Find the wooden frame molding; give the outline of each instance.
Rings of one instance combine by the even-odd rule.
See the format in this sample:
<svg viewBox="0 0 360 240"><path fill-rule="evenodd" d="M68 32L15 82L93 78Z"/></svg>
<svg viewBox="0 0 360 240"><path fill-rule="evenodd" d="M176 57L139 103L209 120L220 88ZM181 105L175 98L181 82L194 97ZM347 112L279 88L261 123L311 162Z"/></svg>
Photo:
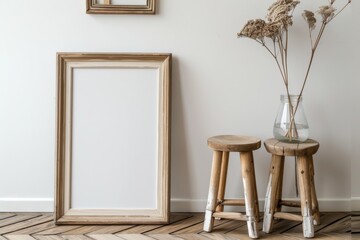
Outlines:
<svg viewBox="0 0 360 240"><path fill-rule="evenodd" d="M97 0L86 0L87 6L87 8L86 13L91 14L155 14L155 12L156 0L146 0L146 4L144 5L115 5L111 4L111 1L107 0L105 0L103 4L101 4L97 3Z"/></svg>
<svg viewBox="0 0 360 240"><path fill-rule="evenodd" d="M139 54L117 53L57 53L57 93L56 140L55 219L55 224L163 224L169 222L170 196L170 132L171 66L172 58L171 54ZM149 149L154 153L152 158L153 164L154 187L152 191L155 200L154 207L150 208L144 207L132 208L119 206L106 208L83 207L75 206L74 194L75 188L71 189L74 182L74 172L73 165L80 157L74 153L74 141L80 137L75 134L76 127L73 123L79 108L74 107L73 98L88 90L75 89L74 85L79 77L74 73L79 70L84 71L101 69L107 71L128 69L136 71L151 70L154 74L156 92L150 96L155 96L154 105L157 109L153 115L157 119L152 126L157 126L152 130L156 139L151 139L155 147ZM119 198L131 202L131 198L136 198L136 194L129 196L122 193L122 189L116 188L117 180L110 186L103 186L96 189L106 188L110 189L110 199L113 193L121 194ZM142 146L149 145L149 140L139 139L135 146L131 143L137 151L142 151ZM119 160L126 165L130 158L122 157L125 150L116 157L115 163ZM139 163L146 163L147 159L141 159L135 169L144 169ZM121 181L128 185L133 186L134 181L127 181L124 176ZM120 116L130 118L126 112L117 111ZM104 157L94 159L101 165ZM88 161L84 162L81 168L87 168ZM123 100L121 94L118 94L121 102L129 103ZM107 85L101 80L97 80L100 85ZM111 170L112 166L107 165L106 171ZM138 93L129 93L139 98ZM142 132L138 132L136 136L141 136ZM97 168L92 172L96 176ZM84 84L88 84L87 77ZM87 160L86 156L80 158ZM130 152L126 156L132 156ZM151 171L151 169L145 169L145 171ZM105 141L102 145L107 146ZM130 130L135 132L141 130ZM109 72L109 76L113 73Z"/></svg>

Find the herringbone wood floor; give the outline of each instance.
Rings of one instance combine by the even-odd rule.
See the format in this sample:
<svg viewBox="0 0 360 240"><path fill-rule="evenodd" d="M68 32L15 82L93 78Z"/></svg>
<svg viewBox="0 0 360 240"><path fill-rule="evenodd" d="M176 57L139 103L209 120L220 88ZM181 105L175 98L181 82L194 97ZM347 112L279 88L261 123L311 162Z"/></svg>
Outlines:
<svg viewBox="0 0 360 240"><path fill-rule="evenodd" d="M155 240L217 240L237 240L248 239L246 223L240 221L224 220L216 221L215 230L211 233L202 232L203 220L204 215L201 213L171 213L171 223L168 225L121 225L99 226L82 226L78 225L70 226L54 226L52 214L46 213L0 213L0 240ZM360 239L360 214L354 214L352 222L350 213L323 213L321 219L321 225L315 226L316 234L315 239ZM273 233L269 234L265 234L260 231L260 239L303 239L302 234L302 228L300 223L291 221L281 220L274 225ZM262 223L259 223L259 230L260 228Z"/></svg>

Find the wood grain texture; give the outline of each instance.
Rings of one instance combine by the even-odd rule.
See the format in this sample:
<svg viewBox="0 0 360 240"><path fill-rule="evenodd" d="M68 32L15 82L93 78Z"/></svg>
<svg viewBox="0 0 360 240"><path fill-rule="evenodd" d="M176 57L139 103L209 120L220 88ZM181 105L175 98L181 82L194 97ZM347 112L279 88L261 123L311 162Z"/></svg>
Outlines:
<svg viewBox="0 0 360 240"><path fill-rule="evenodd" d="M136 225L118 225L112 226L114 225L107 226L103 226L99 225L101 226L87 226L90 227L95 227L91 229L93 230L86 233L84 234L91 235L96 235L101 234L99 235L106 234L112 234L126 230L131 228L135 226ZM72 231L67 232L69 233L73 233L78 232L78 229L76 229ZM79 229L80 231L82 230L80 229Z"/></svg>
<svg viewBox="0 0 360 240"><path fill-rule="evenodd" d="M351 235L349 233L345 234L334 233L330 234L323 233L318 233L313 239L333 240L348 240L352 239ZM297 240L303 240L305 239L302 235L301 233L291 234L285 233L284 236L286 236L290 238L290 239Z"/></svg>
<svg viewBox="0 0 360 240"><path fill-rule="evenodd" d="M210 148L214 150L220 151L235 152L246 152L250 151L255 150L261 147L261 140L255 137L248 136L226 135L218 135L220 136L216 136L209 138L207 141L209 149Z"/></svg>
<svg viewBox="0 0 360 240"><path fill-rule="evenodd" d="M134 239L139 240L175 240L179 239L192 240L205 240L214 239L219 240L224 239L229 240L250 239L247 232L247 225L245 221L227 220L216 220L214 224L213 231L210 233L203 232L201 227L204 220L204 213L177 213L172 215L172 222L168 225L134 225L129 228L119 229L120 225L106 226L93 225L83 226L53 226L51 230L45 229L41 230L41 226L47 228L50 226L43 223L36 226L40 227L35 229L29 221L17 217L18 221L0 228L0 229L24 222L29 222L29 230L23 229L16 232L0 235L0 240L90 240L130 240ZM321 225L315 226L315 239L323 239L327 240L356 239L360 234L355 233L350 236L350 213L321 213ZM266 234L262 231L258 231L260 239L304 239L303 235L302 224L299 222L284 220L274 221L273 230L271 234ZM91 227L95 227L95 233L79 234L94 229ZM17 234L21 231L26 232L37 232L28 234ZM111 234L100 234L102 232L112 232ZM40 216L48 217L49 215L44 214ZM21 216L27 215L25 214L18 214ZM259 223L258 230L261 228ZM34 214L29 215L34 216Z"/></svg>
<svg viewBox="0 0 360 240"><path fill-rule="evenodd" d="M314 167L313 158L312 156L308 156L309 171L310 179L311 197L311 203L312 211L314 219L314 225L318 225L321 223L319 207L317 197L315 185L315 180L314 175L315 177L315 171Z"/></svg>
<svg viewBox="0 0 360 240"><path fill-rule="evenodd" d="M262 239L282 240L286 239L285 240L293 239L291 238L283 235L279 235L267 234L263 232L260 232L259 234L259 238ZM227 236L231 236L241 240L252 240L244 233L234 233L232 232L226 235Z"/></svg>
<svg viewBox="0 0 360 240"><path fill-rule="evenodd" d="M13 240L36 240L36 239L29 235L9 235L11 236L8 236L5 238L2 239Z"/></svg>
<svg viewBox="0 0 360 240"><path fill-rule="evenodd" d="M281 234L290 230L295 227L299 226L299 227L301 230L302 233L302 224L301 222L285 220L281 219L274 222L273 228L271 232L271 235L275 234L276 235Z"/></svg>
<svg viewBox="0 0 360 240"><path fill-rule="evenodd" d="M43 235L39 236L35 236L34 235L35 239L40 240L64 240L63 238L57 235Z"/></svg>
<svg viewBox="0 0 360 240"><path fill-rule="evenodd" d="M224 200L226 185L227 176L228 168L229 156L229 152L223 150L222 155L221 170L220 174L220 178L218 194L217 198L219 202L220 201ZM216 211L222 211L224 210L224 206L221 204L216 207Z"/></svg>
<svg viewBox="0 0 360 240"><path fill-rule="evenodd" d="M298 221L302 222L303 219L301 215L292 214L292 213L281 212L277 212L274 214L274 218L283 219L294 221Z"/></svg>
<svg viewBox="0 0 360 240"><path fill-rule="evenodd" d="M84 235L62 235L61 237L66 240L92 240L92 239Z"/></svg>
<svg viewBox="0 0 360 240"><path fill-rule="evenodd" d="M121 238L116 236L112 234L88 234L90 235L86 235L93 239L98 240L121 240Z"/></svg>
<svg viewBox="0 0 360 240"><path fill-rule="evenodd" d="M254 163L253 156L253 151L247 152L241 152L240 157L242 175L244 191L245 205L247 220L248 234L250 238L258 238L258 223L260 219L259 212L257 189L256 183Z"/></svg>
<svg viewBox="0 0 360 240"><path fill-rule="evenodd" d="M301 209L303 220L303 231L304 237L308 237L310 238L314 236L314 227L312 209L312 201L310 181L310 177L309 158L306 156L302 155L297 157L296 161L297 169L297 173L299 184L300 195L301 203Z"/></svg>
<svg viewBox="0 0 360 240"><path fill-rule="evenodd" d="M248 217L244 214L237 212L216 212L212 215L216 218L223 219L231 219L236 220L247 221L248 219Z"/></svg>
<svg viewBox="0 0 360 240"><path fill-rule="evenodd" d="M25 228L26 228L34 226L41 224L45 222L48 222L53 220L53 216L51 214L50 216L46 215L45 216L41 216L27 220L18 222L14 224L13 224L0 228L0 234L4 234L21 230Z"/></svg>
<svg viewBox="0 0 360 240"><path fill-rule="evenodd" d="M310 139L303 143L287 143L281 142L275 139L269 139L264 142L264 143L266 150L270 153L275 154L281 156L296 156L307 155L311 155L315 154L318 150L319 148L319 144L317 141Z"/></svg>
<svg viewBox="0 0 360 240"><path fill-rule="evenodd" d="M226 206L224 205L229 206L245 206L245 200L243 199L225 199L219 204Z"/></svg>
<svg viewBox="0 0 360 240"><path fill-rule="evenodd" d="M336 225L336 222L342 219L347 217L349 215L346 213L336 212L332 212L330 213L322 214L320 217L321 224L319 225L314 226L314 230L316 234L326 227L331 225L334 224ZM301 224L297 226L290 229L285 232L289 233L297 233L302 231L302 226Z"/></svg>
<svg viewBox="0 0 360 240"><path fill-rule="evenodd" d="M360 215L352 215L351 218L351 229L352 233L360 233Z"/></svg>
<svg viewBox="0 0 360 240"><path fill-rule="evenodd" d="M128 226L130 225L118 225L114 226L99 226L99 229L88 234L94 235L99 234L114 234L120 232L126 234L143 233L148 232L152 230L164 227L164 225L136 225L129 227ZM172 213L170 216L170 225L177 222L193 217L193 214L185 213Z"/></svg>
<svg viewBox="0 0 360 240"><path fill-rule="evenodd" d="M14 216L16 216L16 214L14 213L0 213L0 220L8 218Z"/></svg>
<svg viewBox="0 0 360 240"><path fill-rule="evenodd" d="M181 234L176 236L180 237L181 239L188 240L208 240L210 239L202 235L198 234Z"/></svg>
<svg viewBox="0 0 360 240"><path fill-rule="evenodd" d="M283 174L284 162L284 157L282 156L272 154L272 156L268 183L265 197L264 212L263 231L269 234L272 230L274 213L278 208L279 202L282 197L280 194L281 190L279 189L282 185L281 181L282 179L281 174Z"/></svg>
<svg viewBox="0 0 360 240"><path fill-rule="evenodd" d="M150 237L157 240L183 240L183 238L180 238L180 237L168 234L154 234L152 235L147 235Z"/></svg>
<svg viewBox="0 0 360 240"><path fill-rule="evenodd" d="M203 226L204 222L203 221L188 227L180 229L181 230L179 230L172 233L178 235L187 234L198 234L202 232L203 232ZM218 226L228 222L231 220L223 219L217 219L219 220L215 220L214 223L213 228L217 228Z"/></svg>
<svg viewBox="0 0 360 240"><path fill-rule="evenodd" d="M159 228L147 232L144 234L162 234L173 233L186 228L202 222L204 221L204 214L197 214L192 217L172 224L163 226Z"/></svg>
<svg viewBox="0 0 360 240"><path fill-rule="evenodd" d="M43 231L48 229L56 227L55 226L53 219L51 221L43 223L38 225L32 226L27 227L23 229L15 231L16 232L11 232L11 234L18 235L28 235L35 234L35 233Z"/></svg>
<svg viewBox="0 0 360 240"><path fill-rule="evenodd" d="M138 234L122 234L118 237L120 237L120 239L129 240L154 240L154 239L146 235Z"/></svg>
<svg viewBox="0 0 360 240"><path fill-rule="evenodd" d="M36 235L54 235L64 233L70 231L74 229L82 227L79 225L69 225L67 226L56 226L52 228L39 232L36 233Z"/></svg>
<svg viewBox="0 0 360 240"><path fill-rule="evenodd" d="M213 232L216 233L222 234L226 234L230 232L240 228L242 227L244 231L247 231L247 223L243 221L241 221L231 220L233 221L229 221L223 224L219 224L219 225L214 227Z"/></svg>
<svg viewBox="0 0 360 240"><path fill-rule="evenodd" d="M336 224L332 224L325 227L318 231L321 233L332 233L330 232L344 233L351 232L351 217L349 216L347 216L343 218L337 221L336 220Z"/></svg>
<svg viewBox="0 0 360 240"><path fill-rule="evenodd" d="M35 218L41 215L39 214L21 214L8 218L6 218L2 220L0 220L0 228L6 226L23 221L30 219Z"/></svg>
<svg viewBox="0 0 360 240"><path fill-rule="evenodd" d="M217 204L217 198L218 194L220 177L221 167L222 152L220 151L215 150L214 152L213 150L213 157L212 164L210 181L208 195L208 199L206 207L205 217L204 224L204 231L211 232L213 227L214 221L215 220L213 216L213 214L216 208Z"/></svg>
<svg viewBox="0 0 360 240"><path fill-rule="evenodd" d="M201 235L207 238L207 239L218 240L239 240L239 238L234 236L228 235L224 235L219 233L215 233L211 232L213 233L202 233Z"/></svg>
<svg viewBox="0 0 360 240"><path fill-rule="evenodd" d="M351 239L354 240L360 240L360 234L358 234L354 233L356 234L351 234Z"/></svg>
<svg viewBox="0 0 360 240"><path fill-rule="evenodd" d="M301 207L301 203L298 201L291 201L285 200L287 201L280 201L279 204L283 206L294 207L299 207L299 208Z"/></svg>

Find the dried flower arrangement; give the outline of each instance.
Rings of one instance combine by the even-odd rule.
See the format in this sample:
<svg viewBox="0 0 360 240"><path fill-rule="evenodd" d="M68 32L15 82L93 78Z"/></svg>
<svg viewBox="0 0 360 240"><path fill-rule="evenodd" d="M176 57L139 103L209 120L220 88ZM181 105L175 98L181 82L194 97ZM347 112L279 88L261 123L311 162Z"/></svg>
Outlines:
<svg viewBox="0 0 360 240"><path fill-rule="evenodd" d="M288 63L289 31L289 27L293 25L292 14L300 1L290 0L277 0L268 8L268 14L265 20L260 19L250 20L246 23L242 30L238 33L238 37L246 37L254 40L264 46L276 61L277 66L280 71L286 89L286 93L289 101L290 113L290 123L289 130L285 135L291 140L292 137L296 136L297 132L294 120L305 85L307 81L314 57L316 51L322 36L327 25L352 2L350 0L346 0L347 2L337 11L334 6L336 0L328 0L328 4L320 7L316 13L321 16L321 24L316 36L313 36L317 20L314 11L305 10L302 14L307 23L309 30L309 34L311 45L311 54L303 82L295 105L294 107L290 100L289 84ZM269 40L272 46L269 48Z"/></svg>

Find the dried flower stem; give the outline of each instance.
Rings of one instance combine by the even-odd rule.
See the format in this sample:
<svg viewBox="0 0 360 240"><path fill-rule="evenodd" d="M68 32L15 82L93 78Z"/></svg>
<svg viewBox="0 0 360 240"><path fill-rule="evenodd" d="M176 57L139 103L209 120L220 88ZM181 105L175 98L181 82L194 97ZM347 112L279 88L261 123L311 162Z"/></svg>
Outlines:
<svg viewBox="0 0 360 240"><path fill-rule="evenodd" d="M313 40L312 31L315 27L316 20L314 12L306 10L302 14L308 24L311 47L311 52L309 62L297 101L294 107L291 101L291 96L289 90L289 77L288 60L289 38L289 28L292 24L292 15L296 7L301 2L296 0L276 0L269 8L266 20L258 19L248 21L247 23L238 35L240 37L247 37L257 41L259 43L272 55L275 60L284 82L289 103L290 121L290 125L288 131L285 135L291 141L293 137L297 137L298 135L295 122L295 115L298 109L299 103L309 76L315 54L327 24L333 20L337 16L350 4L352 0L347 0L347 3L337 12L333 6L336 0L328 0L328 5L320 6L318 13L322 18L322 23L314 43ZM270 38L273 42L273 51L266 44L265 38Z"/></svg>
<svg viewBox="0 0 360 240"><path fill-rule="evenodd" d="M300 92L298 96L297 103L294 110L294 113L291 119L291 123L293 123L295 120L295 115L297 111L299 105L300 99L302 96L306 83L307 82L310 71L317 48L320 42L322 36L326 27L329 22L330 21L323 21L317 37L313 47L312 46L310 58L307 70L305 76ZM332 17L331 21L333 19Z"/></svg>
<svg viewBox="0 0 360 240"><path fill-rule="evenodd" d="M328 21L329 23L331 21L345 9L351 2L351 0L348 0L348 2L335 14L333 18ZM333 3L330 4L333 5Z"/></svg>

